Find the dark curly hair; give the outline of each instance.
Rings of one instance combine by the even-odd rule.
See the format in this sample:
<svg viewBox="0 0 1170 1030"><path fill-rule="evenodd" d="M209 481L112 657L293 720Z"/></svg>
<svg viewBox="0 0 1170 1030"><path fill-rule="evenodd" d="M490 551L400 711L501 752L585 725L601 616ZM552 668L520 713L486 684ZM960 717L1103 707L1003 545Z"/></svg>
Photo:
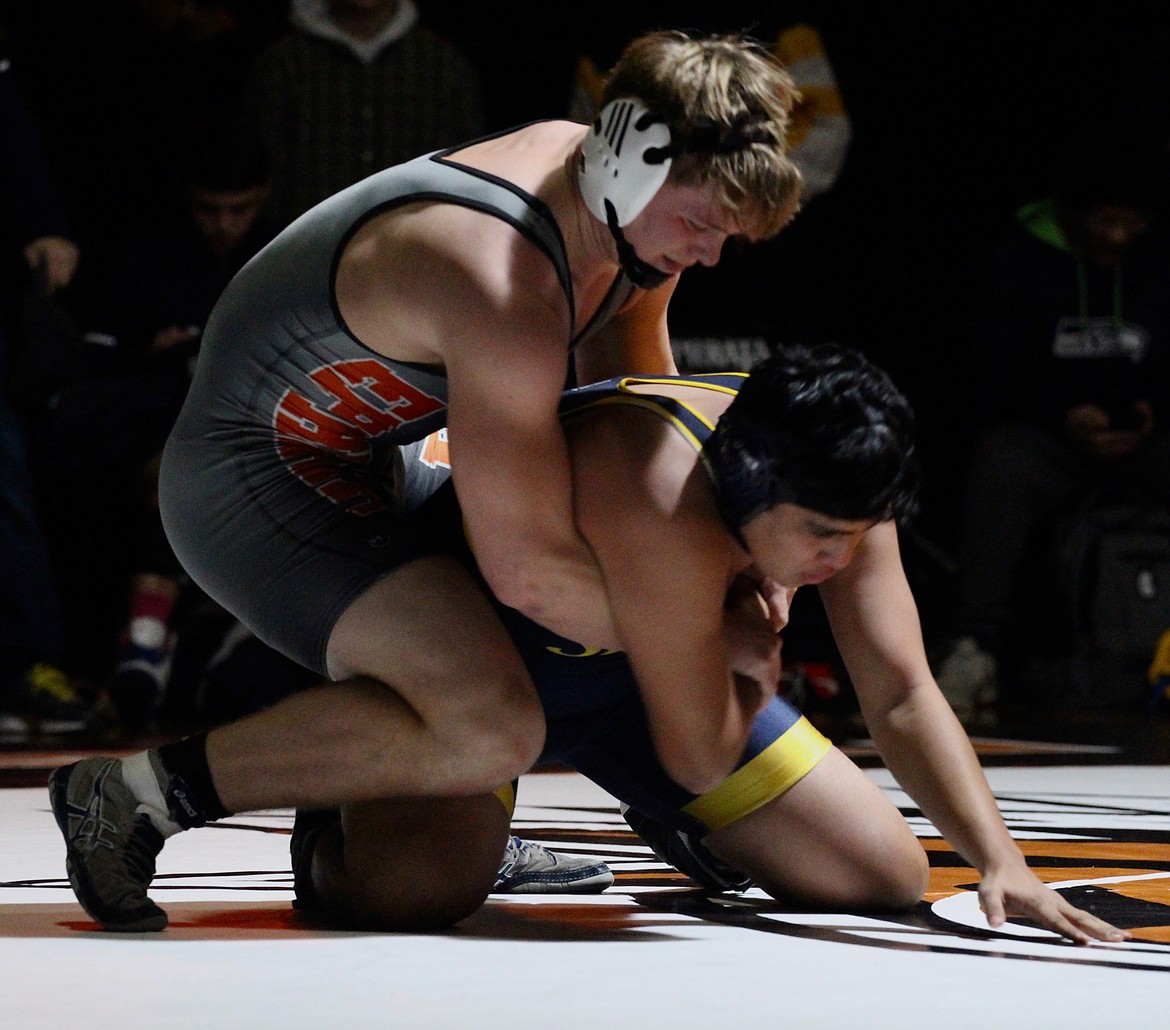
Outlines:
<svg viewBox="0 0 1170 1030"><path fill-rule="evenodd" d="M783 347L754 366L703 449L711 467L722 513L736 531L756 515L786 501L831 517L847 520L907 520L916 510L918 471L913 441L914 418L911 406L886 373L857 352L835 344Z"/></svg>

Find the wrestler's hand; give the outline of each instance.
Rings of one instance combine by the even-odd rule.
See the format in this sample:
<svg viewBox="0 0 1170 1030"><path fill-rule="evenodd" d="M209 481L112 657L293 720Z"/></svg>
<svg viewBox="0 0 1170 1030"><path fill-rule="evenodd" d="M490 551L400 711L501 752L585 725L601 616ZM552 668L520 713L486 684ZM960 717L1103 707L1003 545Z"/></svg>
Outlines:
<svg viewBox="0 0 1170 1030"><path fill-rule="evenodd" d="M1087 944L1094 940L1118 942L1130 939L1130 934L1069 903L1056 891L1045 885L1022 861L982 872L978 889L980 906L992 928L999 928L1009 917L1022 918L1037 923L1078 943Z"/></svg>
<svg viewBox="0 0 1170 1030"><path fill-rule="evenodd" d="M738 575L729 589L726 601L728 608L746 600L750 605L751 599L758 596L766 606L773 629L778 632L788 624L790 607L796 587L784 587L758 569L755 565L751 565Z"/></svg>
<svg viewBox="0 0 1170 1030"><path fill-rule="evenodd" d="M69 285L73 278L79 261L80 253L78 246L71 240L58 236L42 236L31 241L24 248L24 257L30 269L43 276L43 283L47 293L51 294Z"/></svg>
<svg viewBox="0 0 1170 1030"><path fill-rule="evenodd" d="M724 612L724 632L730 670L734 677L740 702L746 712L753 715L769 703L778 689L781 667L780 659L781 641L773 625L773 616L769 605L752 583L737 580L728 595Z"/></svg>

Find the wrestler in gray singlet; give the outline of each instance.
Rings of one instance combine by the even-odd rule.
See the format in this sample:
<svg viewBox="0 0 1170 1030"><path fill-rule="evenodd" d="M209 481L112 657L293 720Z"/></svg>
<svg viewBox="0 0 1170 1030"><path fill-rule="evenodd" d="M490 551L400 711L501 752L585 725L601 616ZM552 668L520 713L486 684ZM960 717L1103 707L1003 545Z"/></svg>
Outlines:
<svg viewBox="0 0 1170 1030"><path fill-rule="evenodd" d="M344 245L369 218L401 205L430 201L461 204L503 219L539 246L557 269L570 311L570 351L613 315L634 289L620 273L600 310L581 333L576 333L573 296L562 234L545 205L508 182L451 161L454 149L424 156L376 174L326 200L292 223L236 275L208 320L191 389L164 451L159 487L160 510L171 545L192 579L264 641L302 664L324 674L326 645L337 618L352 601L385 572L434 550L423 529L405 522L399 446L421 439L446 423L446 380L442 371L387 359L359 343L342 322L334 291L335 273Z"/></svg>

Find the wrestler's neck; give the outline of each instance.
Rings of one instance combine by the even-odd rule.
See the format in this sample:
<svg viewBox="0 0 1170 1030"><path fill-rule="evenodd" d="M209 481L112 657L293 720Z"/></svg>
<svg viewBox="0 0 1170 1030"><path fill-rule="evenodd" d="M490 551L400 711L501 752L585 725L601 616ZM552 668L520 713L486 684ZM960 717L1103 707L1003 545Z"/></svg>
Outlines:
<svg viewBox="0 0 1170 1030"><path fill-rule="evenodd" d="M615 241L607 226L590 211L581 192L579 180L579 150L575 146L565 160L561 180L570 199L570 216L562 222L575 281L579 275L582 280L603 279L608 285L614 278L621 267Z"/></svg>
<svg viewBox="0 0 1170 1030"><path fill-rule="evenodd" d="M603 283L606 291L621 268L616 245L606 225L592 214L586 205L579 186L579 144L589 127L561 120L534 123L507 134L478 142L452 153L452 160L503 178L541 201L552 214L564 238L575 290L579 297L590 292L596 284Z"/></svg>

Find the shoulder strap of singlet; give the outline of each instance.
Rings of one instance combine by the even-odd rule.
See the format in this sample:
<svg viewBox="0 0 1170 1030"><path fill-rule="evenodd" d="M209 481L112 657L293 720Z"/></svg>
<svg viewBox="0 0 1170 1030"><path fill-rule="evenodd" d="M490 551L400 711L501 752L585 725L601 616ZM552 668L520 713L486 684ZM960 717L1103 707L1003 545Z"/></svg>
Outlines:
<svg viewBox="0 0 1170 1030"><path fill-rule="evenodd" d="M617 273L604 300L587 324L578 332L576 328L575 300L564 241L558 225L545 204L509 182L452 160L449 155L472 144L462 143L427 156L438 166L448 171L471 177L481 183L491 184L499 191L510 195L510 199L494 196L486 205L463 202L502 217L539 246L553 264L566 296L570 315L569 351L573 351L579 342L587 337L594 327L604 323L625 303L635 288L631 280L621 270ZM509 128L473 141L478 142L509 134L517 129Z"/></svg>
<svg viewBox="0 0 1170 1030"><path fill-rule="evenodd" d="M436 173L435 190L429 192L436 199L445 199L499 217L537 245L546 255L553 265L567 300L570 319L569 345L571 349L576 337L575 300L563 236L551 212L544 203L506 180L449 159L448 155L455 150L464 149L467 143L454 148L426 155Z"/></svg>
<svg viewBox="0 0 1170 1030"><path fill-rule="evenodd" d="M630 296L635 288L632 282L623 272L619 271L609 289L602 303L587 324L570 343L570 350L572 350L591 333L595 326L601 325L611 317Z"/></svg>
<svg viewBox="0 0 1170 1030"><path fill-rule="evenodd" d="M677 398L655 393L634 392L631 387L635 385L681 385L733 394L737 394L747 376L747 372L731 372L655 377L620 377L584 386L568 391L561 398L560 413L562 418L568 418L599 406L615 404L636 406L652 412L670 423L707 462L702 447L716 426L707 417Z"/></svg>

